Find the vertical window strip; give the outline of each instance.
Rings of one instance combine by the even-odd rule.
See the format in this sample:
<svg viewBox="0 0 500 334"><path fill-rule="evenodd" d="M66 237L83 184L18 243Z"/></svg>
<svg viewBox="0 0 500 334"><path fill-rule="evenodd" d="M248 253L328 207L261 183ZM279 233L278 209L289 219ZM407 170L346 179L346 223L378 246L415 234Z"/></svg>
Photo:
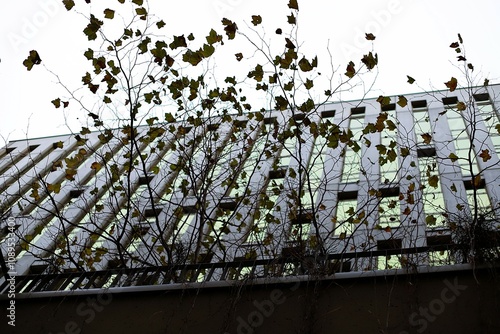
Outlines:
<svg viewBox="0 0 500 334"><path fill-rule="evenodd" d="M342 192L338 194L338 199L337 204L335 208L335 215L332 219L334 231L334 235L344 238L351 235L354 231L356 227L356 222L355 218L357 210L357 196L358 194L356 190L355 192L342 193Z"/></svg>
<svg viewBox="0 0 500 334"><path fill-rule="evenodd" d="M455 149L455 153L458 158L458 164L464 177L471 177L471 172L475 175L477 175L479 171L475 154L472 144L466 129L466 124L461 114L452 110L448 110L448 121L452 139L451 145L454 145ZM470 169L469 162L470 160L472 164L472 170ZM471 151L471 159L469 159L469 151Z"/></svg>
<svg viewBox="0 0 500 334"><path fill-rule="evenodd" d="M478 106L488 132L489 136L493 143L495 152L500 153L500 120L498 114L495 110L491 102L487 101L487 102L478 103Z"/></svg>
<svg viewBox="0 0 500 334"><path fill-rule="evenodd" d="M46 218L42 218L43 220L50 219L47 223L41 222L39 224L40 227L43 226L38 233L31 242L32 244L36 244L39 240L51 226L60 220L59 216L53 216ZM77 229L81 226L87 222L84 218L88 216L83 214L79 220L71 219L71 223L66 230L70 235L72 231ZM101 192L99 196L93 199L96 203L103 202L110 199L113 192L113 187L108 187L105 191ZM137 204L132 201L137 199L137 188L133 188L130 196L132 197L131 202L133 206ZM71 196L67 196L65 204L61 204L60 210L62 210L64 206L72 200ZM107 169L103 168L98 172L98 175L103 175L106 170ZM127 210L122 208L121 212L125 212ZM24 252L24 250L23 252L19 254L20 258ZM131 213L134 209L134 207L131 207ZM93 246L94 249L101 246ZM66 216L62 212L62 217ZM93 178L96 180L99 178ZM43 210L40 207L39 210Z"/></svg>
<svg viewBox="0 0 500 334"><path fill-rule="evenodd" d="M206 233L205 240L212 244L216 241L220 241L225 240L228 234L230 234L229 221L229 217L233 215L234 212L231 210L223 210L222 214L215 219L208 220L207 223L208 227Z"/></svg>
<svg viewBox="0 0 500 334"><path fill-rule="evenodd" d="M110 222L107 226L102 229L99 229L99 233L89 237L92 239L96 236L95 241L92 245L92 248L95 249L99 248L103 246L107 238L117 238L117 234L121 231L117 226L121 224L119 222L121 218L126 216L126 209L122 208L115 216Z"/></svg>
<svg viewBox="0 0 500 334"><path fill-rule="evenodd" d="M299 242L303 241L308 240L309 235L311 227L311 223L312 223L310 219L305 219L301 220L299 219L297 223L292 224L292 225L290 233L288 240L291 241L295 241ZM304 213L305 217L306 216L311 213Z"/></svg>
<svg viewBox="0 0 500 334"><path fill-rule="evenodd" d="M302 197L302 203L307 206L309 206L313 203L316 196L317 192L320 187L324 172L325 162L325 155L324 153L327 148L326 145L326 138L322 136L318 136L315 140L311 156L309 160L308 175L305 179L304 186L304 193Z"/></svg>
<svg viewBox="0 0 500 334"><path fill-rule="evenodd" d="M379 203L379 223L380 227L384 228L389 227L394 228L400 226L400 214L401 216L400 201L397 196L388 196L382 198Z"/></svg>
<svg viewBox="0 0 500 334"><path fill-rule="evenodd" d="M251 176L261 161L267 160L264 154L264 151L270 143L268 136L273 136L274 122L264 122L261 126L262 130L261 134L250 149L251 150L247 157L243 163L243 167L236 176L236 182L233 182L228 196L234 198L243 196Z"/></svg>
<svg viewBox="0 0 500 334"><path fill-rule="evenodd" d="M185 196L194 192L194 186L192 183L194 176L186 174L186 169L190 172L192 172L193 165L197 162L201 155L204 154L204 151L200 149L196 150L197 146L191 156L180 155L178 161L174 164L180 169L177 174L174 178L171 183L171 187L166 186L170 191L166 192L163 197L164 200L169 201L171 196L169 194L181 191ZM179 166L179 164L185 163L187 166Z"/></svg>
<svg viewBox="0 0 500 334"><path fill-rule="evenodd" d="M477 205L478 213L482 214L486 214L491 213L492 208L490 200L485 188L478 188L477 190L476 188L476 193ZM474 193L473 189L469 189L466 191L467 195L467 199L469 206L471 209L471 211L474 211Z"/></svg>
<svg viewBox="0 0 500 334"><path fill-rule="evenodd" d="M297 138L295 135L286 139L281 150L280 155L277 161L277 166L282 167L288 167L291 161L291 159L295 154L295 147L297 142Z"/></svg>
<svg viewBox="0 0 500 334"><path fill-rule="evenodd" d="M251 176L254 170L262 158L261 157L265 145L265 141L258 141L253 146L249 155L243 164L243 167L240 171L236 176L235 182L232 183L230 193L229 191L229 196L234 198L243 196L246 189Z"/></svg>
<svg viewBox="0 0 500 334"><path fill-rule="evenodd" d="M180 214L176 214L175 223L173 226L172 230L168 232L168 242L172 244L179 243L182 239L184 235L188 230L196 221L198 213L195 208L191 207L184 207L179 209Z"/></svg>
<svg viewBox="0 0 500 334"><path fill-rule="evenodd" d="M83 226L85 226L89 224L94 224L99 220L98 217L98 213L94 211L95 212L90 212L86 214L84 218L82 220L83 223L80 224L76 227L68 234L68 238L72 243L72 245L80 243L82 245L85 243L91 242L93 238L96 234L94 236L90 236L88 240L87 241L83 240L78 240L78 237L80 233L84 233L82 227ZM64 251L60 248L56 248L55 253L59 255ZM102 205L102 200L95 204L98 205Z"/></svg>
<svg viewBox="0 0 500 334"><path fill-rule="evenodd" d="M31 145L17 157L13 157L11 163L6 166L5 170L0 171L0 175L4 173L10 172L10 175L6 175L6 177L0 185L0 192L5 191L10 186L25 175L31 170L38 175L43 177L51 171L51 166L44 166L44 164L40 162L50 154L55 149L55 145L50 145L34 156L30 154L41 145ZM21 159L25 159L27 160L22 166L16 165L23 160ZM36 171L38 167L40 170Z"/></svg>
<svg viewBox="0 0 500 334"><path fill-rule="evenodd" d="M398 164L399 156L397 153L397 139L396 141L397 134L396 130L390 131L385 127L380 134L381 136L381 145L384 147L382 152L385 151L381 156L379 160L380 166L380 181L384 184L389 184L394 183L398 181L397 174L398 176ZM396 154L391 154L392 151ZM391 161L394 157L395 159Z"/></svg>
<svg viewBox="0 0 500 334"><path fill-rule="evenodd" d="M341 182L346 183L351 183L359 181L360 166L361 160L361 149L357 153L350 147L346 146L343 151L344 159L343 168L343 172L341 176ZM358 141L362 135L362 132L364 123L364 114L357 116L351 116L349 129L351 130L353 137L352 136L353 141Z"/></svg>
<svg viewBox="0 0 500 334"><path fill-rule="evenodd" d="M348 200L339 200L336 210L335 225L334 223L335 232L334 234L338 236L350 236L354 231L355 227L353 221L352 221L356 211L357 201L356 199L352 199Z"/></svg>
<svg viewBox="0 0 500 334"><path fill-rule="evenodd" d="M421 145L422 141L422 134L430 134L432 137L432 130L431 126L427 107L422 108L417 108L413 110L414 124L414 130L416 138L416 143Z"/></svg>
<svg viewBox="0 0 500 334"><path fill-rule="evenodd" d="M265 244L268 237L267 232L267 228L270 223L274 222L274 218L273 214L275 210L278 210L279 205L278 200L283 188L284 178L271 179L267 187L265 195L261 195L258 208L257 209L259 212L254 221L247 238L246 242L252 244Z"/></svg>
<svg viewBox="0 0 500 334"><path fill-rule="evenodd" d="M242 159L236 157L233 153L241 148L237 145L246 139L245 138L249 135L242 129L238 128L237 131L233 129L233 133L230 139L226 142L222 151L218 157L215 166L212 172L208 175L214 180L219 180L215 185L219 187L221 186L226 187L228 184L221 179L223 176L228 177L232 177L231 173L224 173L222 177L221 173L226 170L233 170L238 168L230 166L231 162L230 159ZM242 160L237 160L239 164Z"/></svg>
<svg viewBox="0 0 500 334"><path fill-rule="evenodd" d="M435 155L428 157L419 157L419 164L420 178L425 216L425 221L428 228L441 228L446 226L446 220L444 215L446 211L443 194L440 181L435 182L435 178L438 174L438 166L436 156Z"/></svg>
<svg viewBox="0 0 500 334"><path fill-rule="evenodd" d="M23 151L15 153L9 154L7 159L3 166L0 165L0 175L6 173L9 169L13 169L15 175L23 174L25 169L30 168L36 164L35 160L30 164L25 164L23 167L17 166L17 163L21 161L22 159L26 157L40 145L32 145L27 147ZM43 153L40 155L38 160L41 160L43 158L54 149L54 145L50 147L45 149Z"/></svg>

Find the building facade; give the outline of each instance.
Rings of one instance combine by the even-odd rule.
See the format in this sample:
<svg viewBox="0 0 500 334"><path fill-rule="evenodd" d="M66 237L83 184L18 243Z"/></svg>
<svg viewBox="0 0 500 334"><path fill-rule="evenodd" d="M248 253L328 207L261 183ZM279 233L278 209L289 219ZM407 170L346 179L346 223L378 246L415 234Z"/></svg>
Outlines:
<svg viewBox="0 0 500 334"><path fill-rule="evenodd" d="M1 249L5 260L0 286L3 297L9 293L9 276L17 277L16 292L26 295L51 292L77 292L82 290L187 284L212 284L272 279L320 279L371 274L400 274L488 263L497 259L500 210L500 85L452 91L446 91L324 104L306 112L299 110L272 111L233 115L229 114L160 123L153 119L141 126L91 132L85 127L77 134L9 142L0 152Z"/></svg>

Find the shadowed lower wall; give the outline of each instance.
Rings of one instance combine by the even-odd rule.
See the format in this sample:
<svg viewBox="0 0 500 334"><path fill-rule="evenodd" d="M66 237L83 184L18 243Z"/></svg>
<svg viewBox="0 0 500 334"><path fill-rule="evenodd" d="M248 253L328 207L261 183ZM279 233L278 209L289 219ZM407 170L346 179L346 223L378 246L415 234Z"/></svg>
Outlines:
<svg viewBox="0 0 500 334"><path fill-rule="evenodd" d="M127 292L132 289L88 291L83 295L76 292L70 295L60 296L56 294L21 296L16 299L16 327L9 326L5 314L10 301L4 299L0 301L3 315L0 325L0 333L93 333L258 333L496 333L500 332L500 280L491 270L482 269L474 272L470 270L440 272L414 275L394 275L331 279L259 284L248 281L242 285L211 287L188 287L173 289L156 285L154 290Z"/></svg>

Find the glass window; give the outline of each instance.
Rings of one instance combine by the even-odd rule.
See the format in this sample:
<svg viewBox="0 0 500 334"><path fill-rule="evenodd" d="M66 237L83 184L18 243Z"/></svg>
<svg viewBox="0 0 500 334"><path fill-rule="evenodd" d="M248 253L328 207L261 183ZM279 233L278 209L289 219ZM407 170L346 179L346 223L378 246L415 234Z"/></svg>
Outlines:
<svg viewBox="0 0 500 334"><path fill-rule="evenodd" d="M169 201L171 196L170 195L171 192L182 192L183 195L186 196L193 193L194 189L192 184L194 177L193 177L196 162L202 153L199 149L193 156L188 158L184 157L179 158L175 165L176 170L180 169L172 182L171 186L167 187L165 195L163 198L164 200Z"/></svg>
<svg viewBox="0 0 500 334"><path fill-rule="evenodd" d="M475 205L477 202L478 213L487 213L491 212L492 207L487 193L484 187L484 183L478 186L478 187L474 196L474 191L471 187L469 182L464 183L466 187L467 197L468 203L472 211L474 211Z"/></svg>
<svg viewBox="0 0 500 334"><path fill-rule="evenodd" d="M352 192L344 193L339 193L339 199L337 203L336 210L336 214L332 220L334 224L334 234L338 236L345 237L351 235L354 231L357 223L356 219L357 197L357 191Z"/></svg>
<svg viewBox="0 0 500 334"><path fill-rule="evenodd" d="M320 186L321 182L324 172L324 151L326 147L326 138L322 136L318 136L315 140L309 163L308 174L308 178L305 178L304 187L304 194L302 197L302 203L305 205L310 206L314 201L316 197L317 191Z"/></svg>
<svg viewBox="0 0 500 334"><path fill-rule="evenodd" d="M131 253L135 252L144 241L144 237L145 237L149 230L149 226L141 225L143 224L140 224L132 226L131 237L130 242L127 248L127 252Z"/></svg>
<svg viewBox="0 0 500 334"><path fill-rule="evenodd" d="M384 197L380 200L379 205L379 210L378 208L379 213L380 225L382 228L386 228L387 226L392 227L398 227L400 224L400 201L398 196L392 196L388 197Z"/></svg>
<svg viewBox="0 0 500 334"><path fill-rule="evenodd" d="M423 200L425 216L425 221L428 227L432 228L435 227L439 228L446 226L446 220L444 215L446 211L443 194L442 192L440 179L438 171L435 149L429 152L430 156L425 156L422 149L418 151L419 157L419 164L420 178Z"/></svg>
<svg viewBox="0 0 500 334"><path fill-rule="evenodd" d="M354 146L346 146L341 154L344 156L343 172L341 178L341 182L346 183L356 182L359 181L360 166L361 160L360 158L361 154L361 150L360 146L357 142L362 136L362 132L364 124L364 114L351 116L350 121L349 129L352 134L352 139L355 144Z"/></svg>
<svg viewBox="0 0 500 334"><path fill-rule="evenodd" d="M267 243L266 239L273 237L267 233L268 224L273 222L280 223L275 221L276 219L272 213L276 210L281 210L279 203L277 203L279 196L283 189L283 178L279 178L270 180L265 193L261 194L259 201L259 206L255 212L254 221L250 229L250 231L246 241L248 243L265 244Z"/></svg>
<svg viewBox="0 0 500 334"><path fill-rule="evenodd" d="M427 108L426 103L421 103L416 105L418 106L413 106L413 114L415 127L414 129L416 137L417 144L422 144L422 134L430 134L432 137L432 131ZM425 100L421 102L426 102Z"/></svg>
<svg viewBox="0 0 500 334"><path fill-rule="evenodd" d="M449 145L454 145L455 153L458 158L457 162L461 169L463 176L470 176L471 172L475 175L479 173L477 162L473 148L466 130L466 123L461 114L448 108L447 114L452 140ZM470 160L472 163L472 171L469 165ZM470 152L470 158L468 157Z"/></svg>
<svg viewBox="0 0 500 334"><path fill-rule="evenodd" d="M243 154L243 150L236 144L242 142L247 139L248 134L240 127L235 127L230 138L225 144L223 148L221 147L217 149L221 152L218 156L217 160L213 169L207 176L213 180L215 187L224 186L228 184L227 180L222 179L221 173L226 171L228 169L233 172L238 169L240 163L240 159L236 158L237 153ZM224 178L230 177L229 173L224 173ZM231 155L238 160L230 161ZM235 161L238 164L233 165Z"/></svg>
<svg viewBox="0 0 500 334"><path fill-rule="evenodd" d="M500 152L500 135L499 131L497 127L500 127L500 122L498 114L495 110L493 106L490 101L485 101L483 102L478 102L480 113L485 123L486 128L493 143L495 152Z"/></svg>
<svg viewBox="0 0 500 334"><path fill-rule="evenodd" d="M281 151L279 159L277 161L276 165L285 167L289 166L291 159L295 154L295 148L297 140L297 138L295 135L286 139L282 148Z"/></svg>
<svg viewBox="0 0 500 334"><path fill-rule="evenodd" d="M293 224L292 227L290 234L289 240L292 241L303 241L308 239L309 234L311 226L311 222L309 220L309 223L297 224Z"/></svg>
<svg viewBox="0 0 500 334"><path fill-rule="evenodd" d="M224 240L231 231L230 226L238 228L238 231L241 230L240 223L241 225L242 218L241 214L235 210L237 205L236 202L227 202L225 203L221 203L216 210L216 217L213 219L211 219L207 222L208 228L206 232L208 236L209 241L220 240Z"/></svg>
<svg viewBox="0 0 500 334"><path fill-rule="evenodd" d="M217 240L223 240L226 235L230 233L230 230L227 221L222 218L223 217L217 217L219 218L215 220L211 220L207 221L207 225L208 225L206 236L206 240L210 242L213 242ZM227 216L227 213L222 214Z"/></svg>
<svg viewBox="0 0 500 334"><path fill-rule="evenodd" d="M384 240L377 240L377 249L380 251L385 251L387 252L385 256L377 256L377 269L381 270L398 269L402 267L402 264L406 264L406 256L399 254L389 254L391 253L398 252L402 247L402 239L392 238Z"/></svg>
<svg viewBox="0 0 500 334"><path fill-rule="evenodd" d="M247 243L254 244L264 244L267 237L267 228L268 222L272 221L273 217L270 210L260 210L258 215L256 216L252 226L249 234L246 240Z"/></svg>
<svg viewBox="0 0 500 334"><path fill-rule="evenodd" d="M301 241L308 240L309 234L311 227L313 216L312 209L303 209L301 213L297 213L297 217L291 221L291 229L289 237L289 241Z"/></svg>
<svg viewBox="0 0 500 334"><path fill-rule="evenodd" d="M175 224L173 230L169 239L169 242L173 243L175 242L179 242L181 238L186 232L191 225L196 222L197 214L196 209L189 207L185 207L180 209L181 211Z"/></svg>
<svg viewBox="0 0 500 334"><path fill-rule="evenodd" d="M231 189L228 196L234 198L244 196L250 178L256 170L260 168L258 164L262 161L267 160L265 153L266 150L270 152L275 152L276 148L269 140L269 136L277 135L274 129L277 129L277 125L274 123L274 119L270 118L265 120L261 125L261 133L249 149L251 150L248 155L243 164L243 168L239 172L235 180L231 184Z"/></svg>
<svg viewBox="0 0 500 334"><path fill-rule="evenodd" d="M429 256L428 260L430 266L439 266L455 264L455 258L450 250L441 250L439 251L428 252Z"/></svg>
<svg viewBox="0 0 500 334"><path fill-rule="evenodd" d="M377 269L380 270L385 270L398 269L402 268L402 261L404 264L405 258L405 256L396 254L397 255L392 255L382 256L378 256L378 260Z"/></svg>
<svg viewBox="0 0 500 334"><path fill-rule="evenodd" d="M381 183L386 184L397 182L398 166L398 162L397 145L396 138L397 134L396 130L389 130L386 126L381 133L381 144L378 148L380 155L379 159L380 167L380 179Z"/></svg>

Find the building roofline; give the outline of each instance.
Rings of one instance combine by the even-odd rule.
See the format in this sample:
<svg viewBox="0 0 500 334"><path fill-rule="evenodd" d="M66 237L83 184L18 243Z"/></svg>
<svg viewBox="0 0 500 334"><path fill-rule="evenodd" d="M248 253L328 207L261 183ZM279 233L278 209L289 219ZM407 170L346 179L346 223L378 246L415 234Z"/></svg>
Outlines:
<svg viewBox="0 0 500 334"><path fill-rule="evenodd" d="M66 133L55 135L39 137L10 140L6 143L5 147L12 143L17 143L25 141L41 140L45 139L61 137L66 137L78 134L77 132L73 133ZM324 103L325 106L343 103L350 104L348 103L359 102L357 103L376 100L379 97L364 97L366 98L332 101ZM445 92L449 92L449 90L444 89L442 90L438 90L417 92L401 94L397 94L385 95L386 97L393 98L403 95L403 96L414 95L427 95L435 93ZM487 86L473 86L468 88L481 88L496 87L500 86L500 83L496 83L494 84L490 84ZM243 115L258 112L256 111L246 111ZM462 88L457 88L456 91L460 91L466 89L466 87ZM122 129L119 127L115 127L110 130L117 130ZM186 120L179 120L174 123L180 123ZM94 133L100 132L97 129L91 132ZM145 126L145 124L141 124L137 126L140 127ZM266 110L266 112L272 112L275 110Z"/></svg>

